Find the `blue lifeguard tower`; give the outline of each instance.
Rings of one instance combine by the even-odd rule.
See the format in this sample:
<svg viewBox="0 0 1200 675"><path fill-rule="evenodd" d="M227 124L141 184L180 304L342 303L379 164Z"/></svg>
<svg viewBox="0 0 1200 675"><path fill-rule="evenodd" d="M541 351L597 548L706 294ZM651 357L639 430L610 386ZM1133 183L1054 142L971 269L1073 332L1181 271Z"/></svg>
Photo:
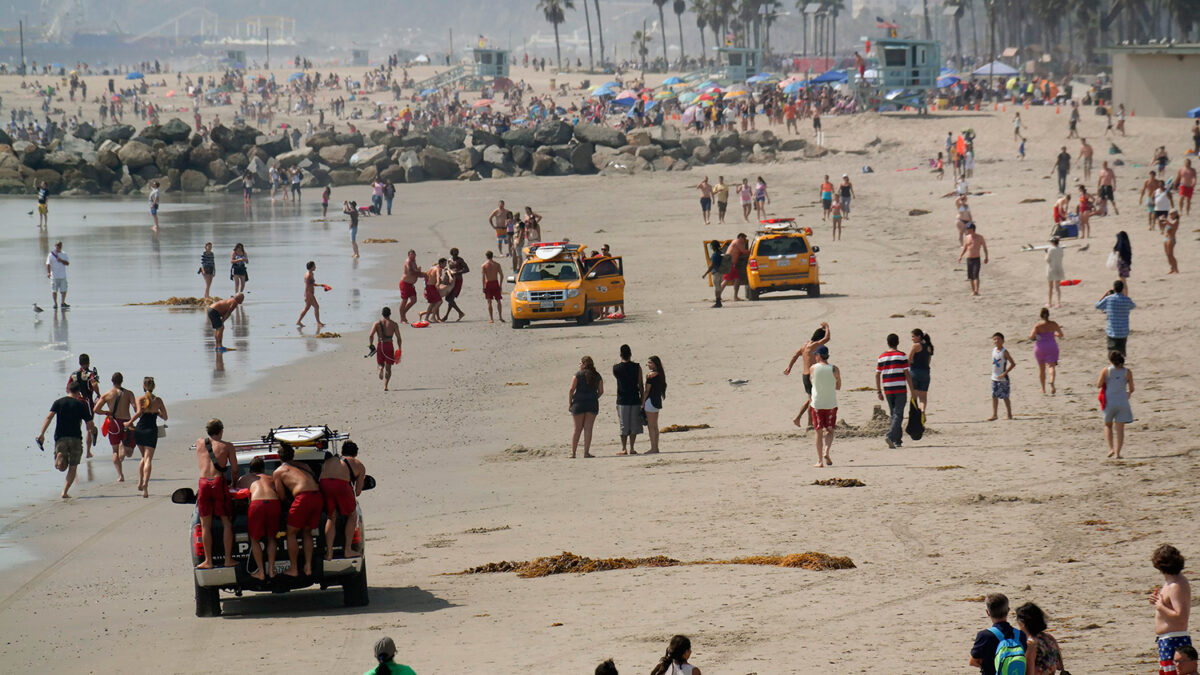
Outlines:
<svg viewBox="0 0 1200 675"><path fill-rule="evenodd" d="M447 86L465 90L477 90L494 83L496 79L509 77L510 69L510 54L508 50L483 47L476 47L469 50L471 57L469 63L461 63L416 84L416 90L421 91L431 88L436 89Z"/></svg>
<svg viewBox="0 0 1200 675"><path fill-rule="evenodd" d="M738 47L718 47L716 51L718 55L718 65L713 76L719 79L726 79L736 83L744 83L749 78L760 72L763 60L762 51L757 49Z"/></svg>
<svg viewBox="0 0 1200 675"><path fill-rule="evenodd" d="M878 56L879 88L881 100L900 105L912 106L925 113L927 109L927 93L936 89L941 67L940 43L936 41L884 38L877 40L873 48Z"/></svg>

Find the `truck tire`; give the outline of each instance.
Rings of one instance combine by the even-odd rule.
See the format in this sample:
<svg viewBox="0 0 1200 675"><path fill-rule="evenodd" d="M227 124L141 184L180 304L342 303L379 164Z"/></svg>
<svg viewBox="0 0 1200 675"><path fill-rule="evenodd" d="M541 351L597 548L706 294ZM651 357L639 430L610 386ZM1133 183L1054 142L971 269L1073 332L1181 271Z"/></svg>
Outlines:
<svg viewBox="0 0 1200 675"><path fill-rule="evenodd" d="M528 324L528 320L523 320L512 317L511 320L511 325L513 329L519 329L524 327Z"/></svg>
<svg viewBox="0 0 1200 675"><path fill-rule="evenodd" d="M195 591L196 617L219 617L222 613L220 603L219 588L200 587L194 580Z"/></svg>
<svg viewBox="0 0 1200 675"><path fill-rule="evenodd" d="M366 564L364 559L362 571L350 580L343 584L343 599L345 607L360 607L369 605L369 594Z"/></svg>
<svg viewBox="0 0 1200 675"><path fill-rule="evenodd" d="M811 297L820 297L821 293L820 284L809 284L807 287L807 295Z"/></svg>
<svg viewBox="0 0 1200 675"><path fill-rule="evenodd" d="M748 300L753 301L757 301L759 298L759 292L751 287L747 286L746 294Z"/></svg>
<svg viewBox="0 0 1200 675"><path fill-rule="evenodd" d="M590 309L585 309L584 313L577 317L576 321L578 325L587 325L591 323L593 318L592 310Z"/></svg>

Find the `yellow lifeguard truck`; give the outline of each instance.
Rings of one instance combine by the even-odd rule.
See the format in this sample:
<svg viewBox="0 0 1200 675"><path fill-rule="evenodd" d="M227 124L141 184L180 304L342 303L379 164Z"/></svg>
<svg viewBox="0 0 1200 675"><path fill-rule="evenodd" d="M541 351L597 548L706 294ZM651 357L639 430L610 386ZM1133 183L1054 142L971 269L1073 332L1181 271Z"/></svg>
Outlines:
<svg viewBox="0 0 1200 675"><path fill-rule="evenodd" d="M586 257L586 246L565 241L534 244L524 249L524 261L516 276L507 279L515 285L510 297L511 324L514 329L526 327L531 321L558 320L574 320L580 325L586 325L606 310L623 313L624 286L622 258L604 256Z"/></svg>

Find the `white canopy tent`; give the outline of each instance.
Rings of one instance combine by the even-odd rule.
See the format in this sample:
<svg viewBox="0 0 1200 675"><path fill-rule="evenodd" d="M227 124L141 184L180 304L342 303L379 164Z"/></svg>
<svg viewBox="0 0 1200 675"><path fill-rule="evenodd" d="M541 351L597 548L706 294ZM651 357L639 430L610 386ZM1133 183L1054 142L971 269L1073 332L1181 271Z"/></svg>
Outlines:
<svg viewBox="0 0 1200 675"><path fill-rule="evenodd" d="M1019 71L1012 67L998 61L985 65L975 70L972 74L976 76L1008 76L1017 75Z"/></svg>

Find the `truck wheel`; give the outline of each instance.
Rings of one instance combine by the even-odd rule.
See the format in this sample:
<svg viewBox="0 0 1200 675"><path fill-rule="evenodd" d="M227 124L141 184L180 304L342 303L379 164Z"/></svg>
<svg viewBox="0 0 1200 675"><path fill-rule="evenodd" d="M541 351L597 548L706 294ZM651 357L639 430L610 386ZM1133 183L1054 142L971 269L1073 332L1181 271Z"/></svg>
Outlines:
<svg viewBox="0 0 1200 675"><path fill-rule="evenodd" d="M746 293L747 295L747 299L751 301L757 301L759 298L759 292L753 288L747 287Z"/></svg>
<svg viewBox="0 0 1200 675"><path fill-rule="evenodd" d="M196 617L218 617L222 615L218 588L201 587L194 580L195 591Z"/></svg>
<svg viewBox="0 0 1200 675"><path fill-rule="evenodd" d="M348 607L356 607L367 606L369 603L369 592L368 588L366 564L364 559L363 570L351 580L343 584L343 593L344 605Z"/></svg>
<svg viewBox="0 0 1200 675"><path fill-rule="evenodd" d="M807 295L811 297L820 297L821 293L820 284L809 284L807 287Z"/></svg>
<svg viewBox="0 0 1200 675"><path fill-rule="evenodd" d="M524 327L528 324L528 320L523 320L512 317L511 320L511 325L513 329L519 329Z"/></svg>
<svg viewBox="0 0 1200 675"><path fill-rule="evenodd" d="M583 314L576 318L577 325L586 325L591 323L593 318L592 309L585 309Z"/></svg>

